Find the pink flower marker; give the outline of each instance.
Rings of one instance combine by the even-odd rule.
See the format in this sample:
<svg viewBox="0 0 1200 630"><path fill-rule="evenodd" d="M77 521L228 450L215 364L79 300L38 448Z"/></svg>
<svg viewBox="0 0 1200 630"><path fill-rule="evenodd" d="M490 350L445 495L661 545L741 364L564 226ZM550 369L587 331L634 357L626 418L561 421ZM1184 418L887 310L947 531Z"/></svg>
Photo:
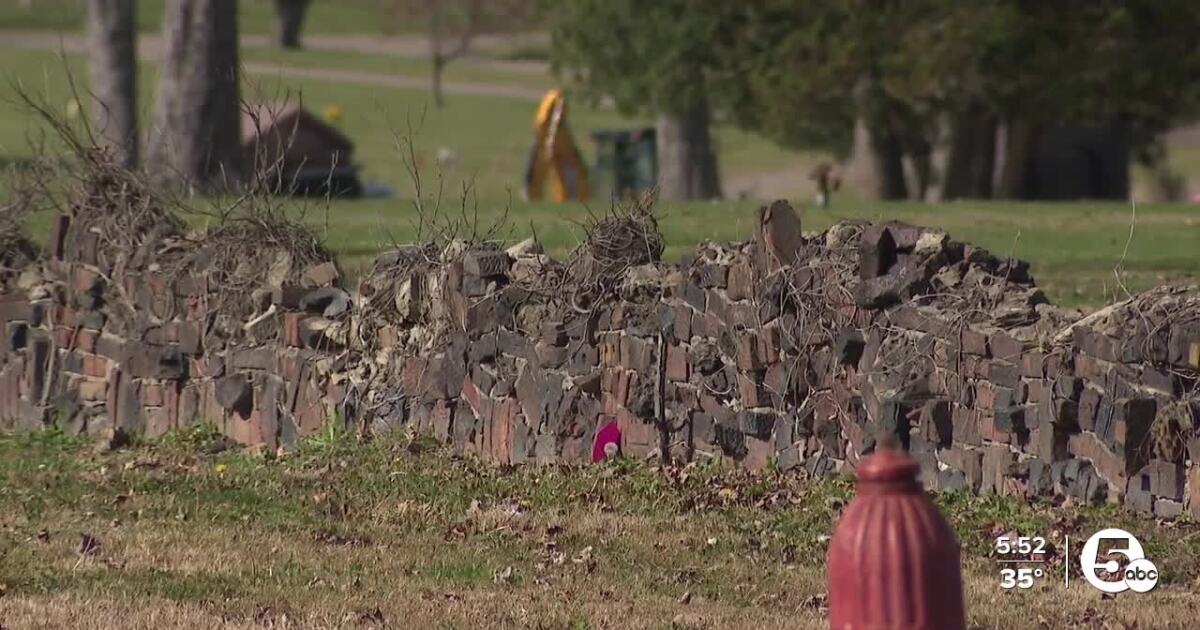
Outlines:
<svg viewBox="0 0 1200 630"><path fill-rule="evenodd" d="M617 421L612 421L605 425L597 432L592 455L593 463L599 463L610 457L620 454L621 434Z"/></svg>

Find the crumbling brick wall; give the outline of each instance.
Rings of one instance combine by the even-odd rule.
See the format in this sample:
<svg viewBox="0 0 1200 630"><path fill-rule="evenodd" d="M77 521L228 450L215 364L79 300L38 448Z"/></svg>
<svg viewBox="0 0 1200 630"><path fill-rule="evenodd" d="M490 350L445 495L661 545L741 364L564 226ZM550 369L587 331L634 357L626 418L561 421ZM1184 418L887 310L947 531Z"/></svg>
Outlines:
<svg viewBox="0 0 1200 630"><path fill-rule="evenodd" d="M1049 304L1020 261L998 258L937 231L896 223L841 223L818 235L763 228L753 241L728 245L704 243L681 265L663 264L654 253L617 260L582 254L563 264L537 252L507 252L488 242L409 246L382 255L348 304L331 261L312 265L254 292L253 318L220 324L219 287L204 272L168 273L169 246L136 262L105 249L75 217L61 218L46 255L0 290L0 427L30 429L54 425L112 440L131 433L153 436L197 422L211 422L240 443L287 448L332 420L374 433L414 426L464 453L502 464L590 462L600 429L615 425L625 456L679 460L718 457L752 468L802 469L817 476L852 467L884 436L892 436L921 463L924 482L933 489L1120 502L1158 518L1200 513L1200 395L1200 291L1178 288L1156 289L1081 320ZM792 212L785 204L772 204L769 213Z"/></svg>

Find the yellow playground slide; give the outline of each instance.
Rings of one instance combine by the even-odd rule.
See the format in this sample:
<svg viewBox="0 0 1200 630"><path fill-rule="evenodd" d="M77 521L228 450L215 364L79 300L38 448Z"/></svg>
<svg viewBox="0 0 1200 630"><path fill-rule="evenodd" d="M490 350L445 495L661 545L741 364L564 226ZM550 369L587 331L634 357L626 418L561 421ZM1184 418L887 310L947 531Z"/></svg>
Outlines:
<svg viewBox="0 0 1200 630"><path fill-rule="evenodd" d="M534 141L529 158L524 179L523 197L530 200L541 200L547 182L550 187L550 199L556 202L564 202L570 200L587 201L590 197L587 169L569 131L565 98L560 90L553 89L547 92L539 105L534 121Z"/></svg>

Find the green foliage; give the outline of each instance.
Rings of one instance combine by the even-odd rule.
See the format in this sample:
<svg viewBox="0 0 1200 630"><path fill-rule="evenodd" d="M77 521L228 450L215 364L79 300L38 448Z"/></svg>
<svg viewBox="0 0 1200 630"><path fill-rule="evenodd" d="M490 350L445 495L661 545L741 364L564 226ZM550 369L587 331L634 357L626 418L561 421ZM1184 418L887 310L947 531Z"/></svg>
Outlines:
<svg viewBox="0 0 1200 630"><path fill-rule="evenodd" d="M708 77L718 64L712 43L725 32L727 16L738 4L713 0L693 2L686 0L665 0L649 3L632 0L561 0L550 3L549 22L551 26L553 66L593 100L606 95L613 98L623 113L685 112L696 100L706 98Z"/></svg>
<svg viewBox="0 0 1200 630"><path fill-rule="evenodd" d="M938 116L981 102L990 115L1045 124L1125 121L1135 130L1157 131L1198 111L1200 52L1192 35L1200 29L1200 6L1190 0L1136 0L1132 2L989 0L966 2L958 0L825 0L821 1L767 0L638 3L634 0L560 0L552 3L555 65L594 94L611 95L625 110L659 112L707 92L717 109L747 129L756 130L784 144L845 151L856 117L905 129L931 129Z"/></svg>
<svg viewBox="0 0 1200 630"><path fill-rule="evenodd" d="M354 434L347 429L346 423L340 413L336 413L327 420L319 432L304 439L301 445L301 454L319 457L328 457L336 455L350 448L355 438Z"/></svg>

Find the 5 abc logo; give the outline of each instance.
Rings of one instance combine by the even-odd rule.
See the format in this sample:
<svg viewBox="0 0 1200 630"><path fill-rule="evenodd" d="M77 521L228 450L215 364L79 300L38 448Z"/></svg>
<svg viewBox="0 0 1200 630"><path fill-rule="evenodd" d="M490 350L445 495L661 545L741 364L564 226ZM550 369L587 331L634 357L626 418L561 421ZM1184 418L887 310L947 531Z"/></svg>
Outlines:
<svg viewBox="0 0 1200 630"><path fill-rule="evenodd" d="M1148 592L1157 586L1159 575L1157 568L1146 556L1140 542L1130 532L1117 528L1108 528L1093 534L1087 541L1080 555L1080 562L1083 575L1092 586L1106 593L1115 594L1130 590L1140 593ZM1101 542L1107 543L1103 555L1108 556L1115 554L1125 557L1129 562L1122 568L1117 560L1110 559L1101 561ZM1100 569L1119 579L1103 579L1099 573Z"/></svg>

